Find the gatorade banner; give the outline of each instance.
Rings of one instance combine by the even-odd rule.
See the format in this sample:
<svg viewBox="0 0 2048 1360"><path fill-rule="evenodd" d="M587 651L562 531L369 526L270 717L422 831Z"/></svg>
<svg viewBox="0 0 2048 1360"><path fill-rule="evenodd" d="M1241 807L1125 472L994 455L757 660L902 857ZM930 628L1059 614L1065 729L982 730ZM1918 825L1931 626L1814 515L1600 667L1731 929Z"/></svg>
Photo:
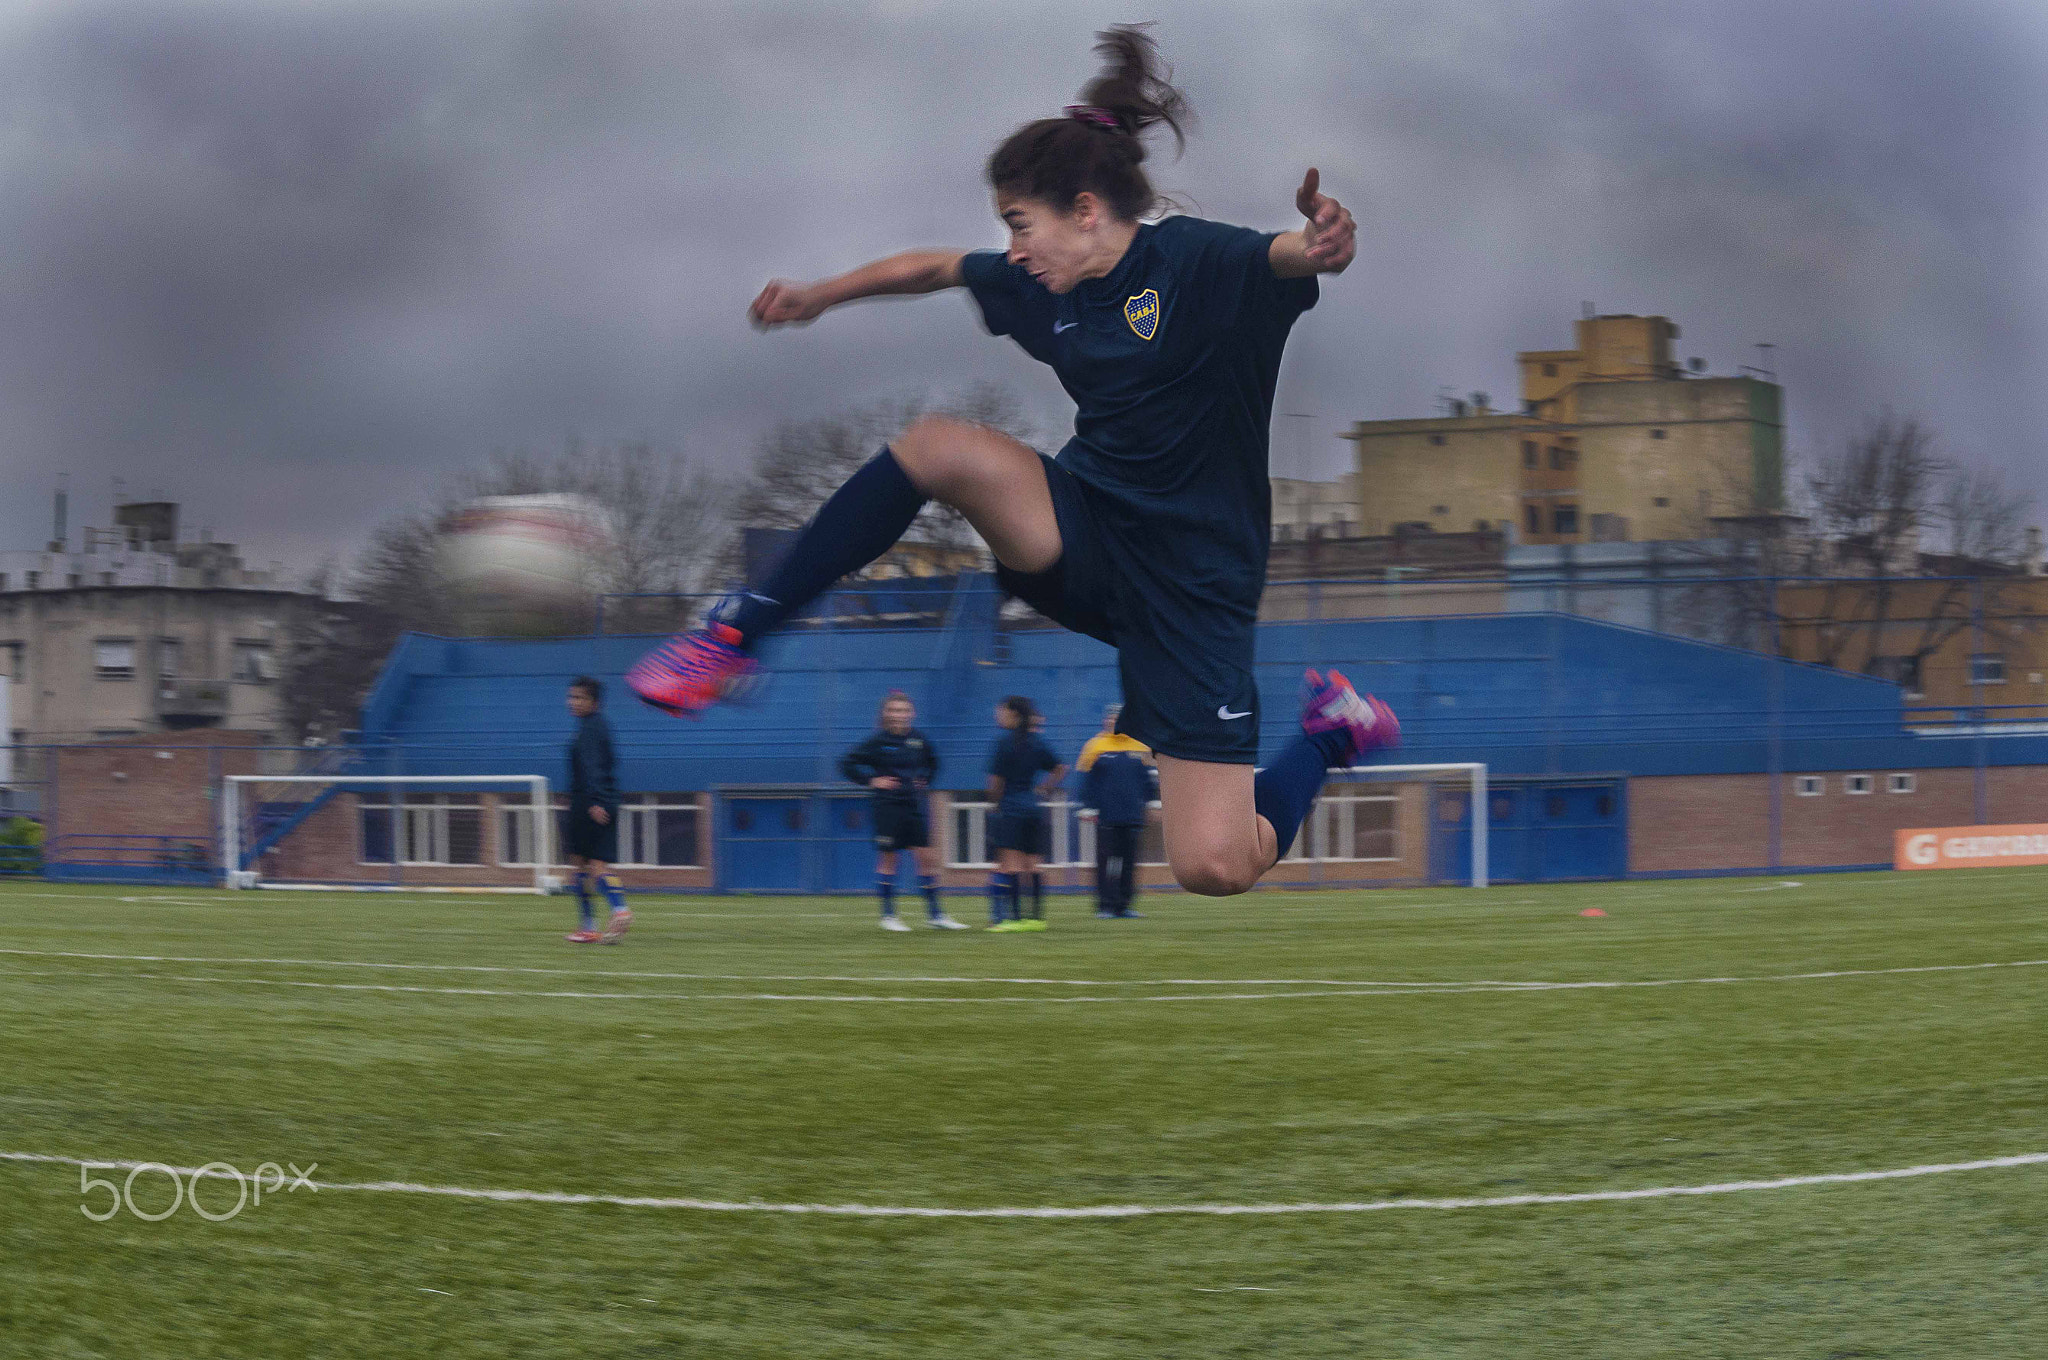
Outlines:
<svg viewBox="0 0 2048 1360"><path fill-rule="evenodd" d="M1930 829L1899 830L1895 832L1895 868L1903 870L2038 865L2048 865L2048 824L2033 824Z"/></svg>

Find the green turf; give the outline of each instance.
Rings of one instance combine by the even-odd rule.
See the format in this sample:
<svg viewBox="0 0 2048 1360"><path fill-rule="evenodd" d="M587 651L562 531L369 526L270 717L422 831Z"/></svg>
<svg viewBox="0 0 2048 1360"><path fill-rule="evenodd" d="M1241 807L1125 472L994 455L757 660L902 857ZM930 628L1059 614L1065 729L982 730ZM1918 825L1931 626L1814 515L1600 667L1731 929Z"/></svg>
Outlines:
<svg viewBox="0 0 2048 1360"><path fill-rule="evenodd" d="M644 898L625 948L571 948L561 900L0 886L0 948L0 990L0 1151L197 1164L318 1163L317 1178L765 1202L965 1207L1288 1203L1612 1190L1885 1169L2048 1151L2048 967L1605 989L1336 994L1286 979L1434 982L1693 979L2048 959L2048 871L1984 872L1426 891L1146 898L1147 921L1101 923L1059 898L1045 935L879 931L860 901ZM50 1356L711 1356L1976 1357L2048 1355L2048 1166L1625 1203L1131 1220L844 1219L599 1205L505 1204L341 1190L274 1195L228 1222L84 1218L77 1167L0 1161L0 1354ZM313 960L568 970L562 974L318 966ZM144 1177L137 1194L168 1203L162 1177ZM1086 979L1083 988L987 979Z"/></svg>

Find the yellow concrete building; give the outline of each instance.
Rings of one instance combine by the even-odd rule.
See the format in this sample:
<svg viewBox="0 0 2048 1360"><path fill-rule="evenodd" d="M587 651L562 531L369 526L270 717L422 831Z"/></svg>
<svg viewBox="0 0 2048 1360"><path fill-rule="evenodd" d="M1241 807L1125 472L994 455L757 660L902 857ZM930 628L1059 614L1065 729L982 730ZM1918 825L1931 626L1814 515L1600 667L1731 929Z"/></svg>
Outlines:
<svg viewBox="0 0 2048 1360"><path fill-rule="evenodd" d="M1782 504L1783 456L1782 392L1777 384L1750 377L1689 376L1671 357L1679 328L1663 316L1608 315L1578 321L1576 350L1524 351L1517 356L1522 391L1519 411L1497 411L1480 402L1454 402L1448 414L1433 418L1358 422L1343 436L1355 444L1363 534L1388 534L1407 524L1442 532L1505 531L1521 544L1700 539L1712 535L1712 518L1777 510Z"/></svg>

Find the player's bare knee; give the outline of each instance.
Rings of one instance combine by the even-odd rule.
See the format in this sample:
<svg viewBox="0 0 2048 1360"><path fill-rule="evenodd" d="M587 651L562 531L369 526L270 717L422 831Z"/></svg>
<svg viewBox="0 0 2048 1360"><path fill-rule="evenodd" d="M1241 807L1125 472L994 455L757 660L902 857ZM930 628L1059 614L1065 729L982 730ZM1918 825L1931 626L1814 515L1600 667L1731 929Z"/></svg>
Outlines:
<svg viewBox="0 0 2048 1360"><path fill-rule="evenodd" d="M975 428L954 418L936 415L922 415L915 420L889 445L898 463L915 486L924 493L942 499L957 487L969 450L969 433Z"/></svg>
<svg viewBox="0 0 2048 1360"><path fill-rule="evenodd" d="M1207 896L1234 896L1248 891L1256 882L1258 875L1247 866L1221 855L1203 854L1174 860L1171 866L1177 883L1186 891Z"/></svg>

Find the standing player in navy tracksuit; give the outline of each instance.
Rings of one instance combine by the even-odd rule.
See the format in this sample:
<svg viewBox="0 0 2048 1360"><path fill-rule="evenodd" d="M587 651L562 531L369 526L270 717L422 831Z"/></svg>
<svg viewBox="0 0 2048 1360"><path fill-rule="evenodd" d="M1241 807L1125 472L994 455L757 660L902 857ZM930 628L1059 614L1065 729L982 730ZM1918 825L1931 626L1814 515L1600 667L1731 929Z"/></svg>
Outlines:
<svg viewBox="0 0 2048 1360"><path fill-rule="evenodd" d="M1075 764L1082 777L1081 802L1096 812L1096 856L1097 916L1108 918L1135 918L1141 915L1134 910L1136 861L1157 782L1143 744L1114 730L1122 707L1112 704L1104 713L1103 730L1088 741Z"/></svg>
<svg viewBox="0 0 2048 1360"><path fill-rule="evenodd" d="M919 885L927 906L929 926L941 929L966 929L943 911L937 891L936 858L931 848L925 797L939 769L938 754L926 735L914 727L915 707L906 693L896 690L886 695L880 707L878 730L842 758L840 770L851 782L873 790L872 814L877 852L877 886L883 928L898 931L910 929L894 912L894 895L899 852L910 851L919 869Z"/></svg>
<svg viewBox="0 0 2048 1360"><path fill-rule="evenodd" d="M609 725L599 710L602 694L601 682L585 675L570 682L566 706L578 721L576 734L568 746L568 807L564 822L563 849L574 874L574 888L579 904L579 929L565 937L571 942L619 944L632 920L618 879L609 866L616 860L618 797L615 755ZM604 931L597 930L589 889L593 882L600 887L612 911Z"/></svg>
<svg viewBox="0 0 2048 1360"><path fill-rule="evenodd" d="M1013 695L1002 700L995 709L997 723L1005 732L992 753L987 784L988 795L995 808L988 825L988 839L997 856L990 882L991 929L1007 931L1045 930L1041 882L1037 869L1050 844L1050 824L1041 799L1060 782L1066 768L1034 728L1035 707L1026 697ZM1023 905L1028 882L1031 907L1027 913Z"/></svg>
<svg viewBox="0 0 2048 1360"><path fill-rule="evenodd" d="M1355 257L1355 224L1309 169L1294 200L1306 222L1277 235L1181 215L1146 222L1160 202L1143 170L1145 130L1162 125L1179 135L1188 104L1163 76L1149 36L1122 25L1099 35L1106 68L1062 115L1026 124L994 151L985 172L1010 240L1007 251L911 251L814 283L770 281L749 309L760 328L804 324L855 298L967 288L986 327L1052 368L1077 405L1075 435L1054 459L981 425L923 416L858 472L823 506L778 567L702 629L672 639L629 670L627 682L648 704L693 716L745 681L760 643L814 597L890 548L931 498L959 510L994 551L1003 588L1054 620L1117 647L1125 705L1119 727L1156 753L1167 859L1179 884L1197 893L1242 893L1287 852L1330 767L1347 766L1399 736L1394 714L1335 673L1307 672L1299 735L1256 772L1260 705L1252 663L1270 536L1269 427L1279 364L1291 327L1318 299L1317 275L1341 273Z"/></svg>

